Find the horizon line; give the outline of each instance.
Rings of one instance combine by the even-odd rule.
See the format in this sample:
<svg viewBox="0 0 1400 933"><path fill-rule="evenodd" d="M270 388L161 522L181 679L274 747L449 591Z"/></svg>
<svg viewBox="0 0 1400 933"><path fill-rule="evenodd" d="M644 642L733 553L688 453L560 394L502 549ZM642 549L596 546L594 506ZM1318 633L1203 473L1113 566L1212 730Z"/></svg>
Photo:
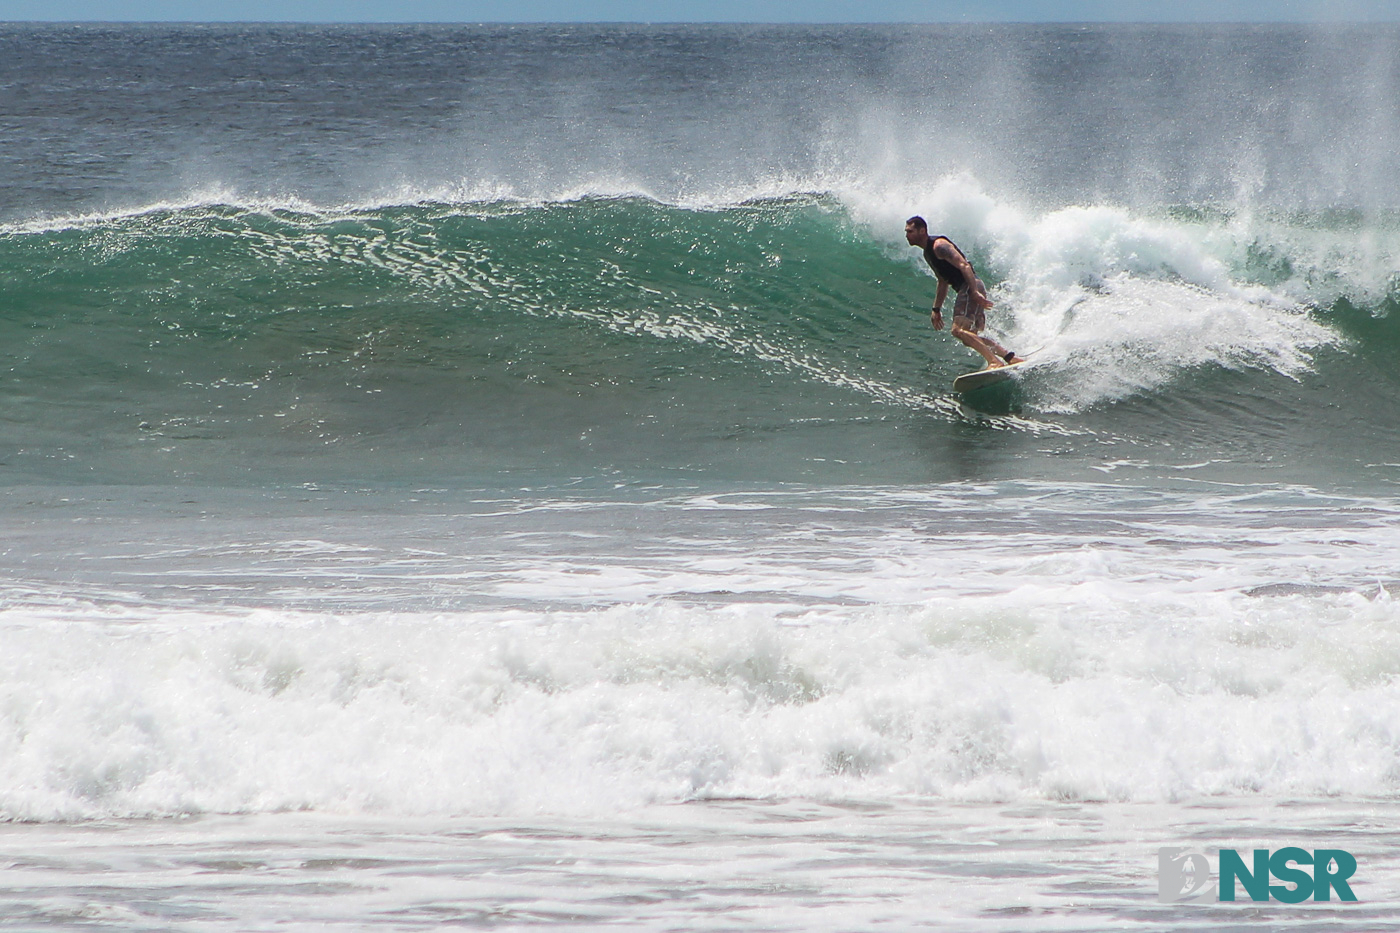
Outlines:
<svg viewBox="0 0 1400 933"><path fill-rule="evenodd" d="M908 20L776 20L709 19L705 20L568 20L533 19L519 20L429 20L231 19L34 19L0 20L0 26L21 25L340 25L348 26L395 25L443 26L464 25L520 26L533 25L589 25L612 26L635 25L658 26L691 25L827 26L1015 25L1112 26L1178 25L1183 26L1242 25L1264 26L1277 25L1304 25L1327 26L1400 24L1400 15L1384 19L1153 19L1131 20L1105 19L1075 20L953 19Z"/></svg>

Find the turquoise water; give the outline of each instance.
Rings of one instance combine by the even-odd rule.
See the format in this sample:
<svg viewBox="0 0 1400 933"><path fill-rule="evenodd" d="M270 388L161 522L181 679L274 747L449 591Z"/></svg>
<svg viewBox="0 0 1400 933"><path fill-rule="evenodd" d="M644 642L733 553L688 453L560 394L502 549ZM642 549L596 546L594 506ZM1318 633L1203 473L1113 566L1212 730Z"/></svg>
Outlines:
<svg viewBox="0 0 1400 933"><path fill-rule="evenodd" d="M1385 220L1329 224L1315 215L1251 218L1077 207L1024 215L960 184L948 188L945 210L981 213L958 232L1001 303L992 320L1005 340L1036 354L1039 365L1009 397L953 395L951 377L976 367L971 353L927 325L930 281L900 241L895 206L831 194L800 194L700 209L635 197L528 203L513 200L314 211L209 204L11 227L0 239L0 261L10 283L3 323L10 478L108 483L554 485L592 477L612 483L911 483L959 479L1086 478L1122 462L1158 481L1186 471L1224 482L1295 482L1388 488L1395 479L1393 292L1375 270L1325 264L1352 240L1383 251L1398 234Z"/></svg>

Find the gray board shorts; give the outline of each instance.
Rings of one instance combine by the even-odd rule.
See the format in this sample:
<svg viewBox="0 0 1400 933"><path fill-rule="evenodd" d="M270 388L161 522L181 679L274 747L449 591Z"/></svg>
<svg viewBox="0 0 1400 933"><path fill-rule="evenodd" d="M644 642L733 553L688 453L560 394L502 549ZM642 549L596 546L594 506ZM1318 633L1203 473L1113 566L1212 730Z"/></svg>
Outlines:
<svg viewBox="0 0 1400 933"><path fill-rule="evenodd" d="M967 328L979 334L985 327L985 311L979 303L974 304L971 298L972 287L970 285L959 292L954 303L953 314L954 319L963 318L968 320Z"/></svg>

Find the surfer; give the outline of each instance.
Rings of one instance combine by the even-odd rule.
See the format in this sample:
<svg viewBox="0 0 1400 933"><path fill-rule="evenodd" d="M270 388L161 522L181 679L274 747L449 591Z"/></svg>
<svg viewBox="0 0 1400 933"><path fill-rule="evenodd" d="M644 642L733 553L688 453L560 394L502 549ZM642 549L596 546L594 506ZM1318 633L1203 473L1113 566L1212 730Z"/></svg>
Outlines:
<svg viewBox="0 0 1400 933"><path fill-rule="evenodd" d="M985 358L988 369L1024 361L990 338L979 335L985 326L985 309L994 305L987 297L983 284L960 249L945 236L930 236L925 219L917 215L907 220L905 228L907 243L922 249L926 260L939 280L931 317L932 326L939 330L943 329L942 308L950 284L956 293L951 331L953 336Z"/></svg>

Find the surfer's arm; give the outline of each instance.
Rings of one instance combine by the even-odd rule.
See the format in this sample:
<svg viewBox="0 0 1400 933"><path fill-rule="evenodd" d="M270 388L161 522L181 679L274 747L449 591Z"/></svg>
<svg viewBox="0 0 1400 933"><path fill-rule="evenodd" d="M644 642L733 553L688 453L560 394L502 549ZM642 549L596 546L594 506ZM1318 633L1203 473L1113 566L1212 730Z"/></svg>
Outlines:
<svg viewBox="0 0 1400 933"><path fill-rule="evenodd" d="M974 298L980 302L984 308L988 308L992 307L994 303L988 298L983 283L978 279L973 278L974 284L972 294Z"/></svg>
<svg viewBox="0 0 1400 933"><path fill-rule="evenodd" d="M939 277L935 300L932 309L931 321L935 329L942 329L941 309L945 301L948 287L947 283Z"/></svg>
<svg viewBox="0 0 1400 933"><path fill-rule="evenodd" d="M993 307L993 303L987 296L984 285L976 275L970 264L964 258L961 270L967 283L972 298L980 303L985 308Z"/></svg>
<svg viewBox="0 0 1400 933"><path fill-rule="evenodd" d="M983 285L968 261L959 251L942 241L934 247L939 256L958 268L973 298L981 303L985 309L994 305L987 296Z"/></svg>

